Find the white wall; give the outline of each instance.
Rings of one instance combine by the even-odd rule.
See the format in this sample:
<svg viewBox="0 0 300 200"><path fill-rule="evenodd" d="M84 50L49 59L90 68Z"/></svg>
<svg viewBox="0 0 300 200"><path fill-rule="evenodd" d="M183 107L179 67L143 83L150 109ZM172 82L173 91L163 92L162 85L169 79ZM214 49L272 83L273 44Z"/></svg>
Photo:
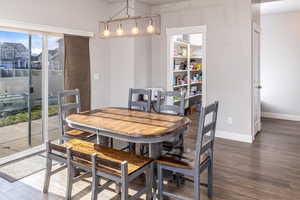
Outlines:
<svg viewBox="0 0 300 200"><path fill-rule="evenodd" d="M6 19L38 24L48 25L60 27L76 29L95 32L97 28L97 21L101 19L108 14L104 1L98 0L48 0L28 0L24 1L16 0L12 0L8 1L4 0L0 0L0 19Z"/></svg>
<svg viewBox="0 0 300 200"><path fill-rule="evenodd" d="M108 15L107 4L103 3L105 1L97 0L43 0L25 0L27 1L13 0L8 1L4 0L0 0L0 19L11 20L35 24L46 25L79 30L93 32L97 32L97 21L102 20ZM92 81L91 80L92 88L92 107L95 108L108 103L100 96L104 92L103 75L103 70L107 64L107 58L105 49L107 49L106 42L102 40L93 38L90 42L91 65ZM94 80L92 75L96 73L100 73L100 80Z"/></svg>
<svg viewBox="0 0 300 200"><path fill-rule="evenodd" d="M294 115L300 117L300 94L299 90L300 80L300 28L299 24L300 18L300 12L292 12L288 13L263 15L261 20L262 26L261 62L261 77L263 89L262 90L262 108L263 112L291 115Z"/></svg>
<svg viewBox="0 0 300 200"><path fill-rule="evenodd" d="M127 37L125 38L116 38L108 39L108 43L109 61L108 68L109 74L106 81L108 84L109 91L107 91L108 101L109 106L128 106L128 94L129 88L145 88L150 86L150 82L151 56L151 37ZM130 13L133 15L143 15L150 12L150 7L145 4L141 3L131 0L129 4L135 8L135 13ZM122 3L114 3L110 4L110 9L111 13L114 13L122 8L126 4Z"/></svg>
<svg viewBox="0 0 300 200"><path fill-rule="evenodd" d="M220 108L218 126L219 133L224 137L229 137L244 140L251 141L251 23L252 13L251 0L211 0L201 1L196 0L189 2L178 3L171 5L166 5L152 8L154 13L161 13L162 17L162 33L160 37L154 36L152 42L152 86L166 88L167 81L166 28L203 25L207 25L207 91L208 103L216 100L220 100ZM233 124L227 123L228 116L233 118Z"/></svg>
<svg viewBox="0 0 300 200"><path fill-rule="evenodd" d="M139 37L135 38L135 83L134 87L137 88L147 88L151 86L151 76L152 58L151 54L152 54L151 50L152 46L151 41L151 37L147 36L143 37ZM136 15L144 15L151 14L151 7L148 5L139 2L135 2Z"/></svg>

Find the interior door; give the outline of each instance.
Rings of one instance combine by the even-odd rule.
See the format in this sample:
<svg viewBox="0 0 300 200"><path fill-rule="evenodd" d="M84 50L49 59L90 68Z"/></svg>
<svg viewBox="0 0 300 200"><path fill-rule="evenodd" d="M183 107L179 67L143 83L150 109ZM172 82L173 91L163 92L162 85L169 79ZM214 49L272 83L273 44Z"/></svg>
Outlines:
<svg viewBox="0 0 300 200"><path fill-rule="evenodd" d="M253 139L254 139L256 135L261 129L261 98L260 91L262 87L261 88L260 81L260 32L259 30L254 28L253 30L252 39L252 54L253 80L253 130Z"/></svg>

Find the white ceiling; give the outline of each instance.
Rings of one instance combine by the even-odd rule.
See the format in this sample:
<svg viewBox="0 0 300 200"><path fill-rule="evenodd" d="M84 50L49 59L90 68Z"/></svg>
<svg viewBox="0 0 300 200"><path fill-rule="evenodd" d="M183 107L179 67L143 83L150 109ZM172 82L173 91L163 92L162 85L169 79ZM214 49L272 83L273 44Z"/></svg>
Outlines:
<svg viewBox="0 0 300 200"><path fill-rule="evenodd" d="M189 1L187 0L138 0L138 1L146 3L150 5L157 5L171 3L183 1ZM125 0L107 0L105 1L112 2L125 2Z"/></svg>
<svg viewBox="0 0 300 200"><path fill-rule="evenodd" d="M300 10L300 0L277 0L279 1L275 1L264 3L261 4L261 10L262 14L267 14L278 13L287 12L296 11Z"/></svg>

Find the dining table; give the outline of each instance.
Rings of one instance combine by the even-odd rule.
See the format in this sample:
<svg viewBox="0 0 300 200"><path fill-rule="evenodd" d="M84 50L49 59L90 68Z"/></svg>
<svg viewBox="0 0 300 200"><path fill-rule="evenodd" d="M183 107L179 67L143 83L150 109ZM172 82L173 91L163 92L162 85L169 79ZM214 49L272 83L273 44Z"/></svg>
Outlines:
<svg viewBox="0 0 300 200"><path fill-rule="evenodd" d="M111 138L131 143L142 144L149 144L149 157L156 159L161 156L163 142L171 140L186 130L191 122L190 119L184 116L180 116L168 114L151 112L145 112L132 109L117 107L108 107L106 108L96 109L69 115L66 119L66 121L69 127L80 130L96 134L105 141L106 141L104 145L108 145L108 141L104 138Z"/></svg>

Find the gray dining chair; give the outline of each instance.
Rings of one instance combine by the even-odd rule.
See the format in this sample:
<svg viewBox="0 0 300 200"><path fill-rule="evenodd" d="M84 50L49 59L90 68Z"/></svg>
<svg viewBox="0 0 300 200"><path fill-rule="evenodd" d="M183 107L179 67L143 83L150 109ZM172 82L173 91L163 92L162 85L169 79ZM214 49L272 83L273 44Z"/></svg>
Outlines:
<svg viewBox="0 0 300 200"><path fill-rule="evenodd" d="M115 183L120 187L121 191L116 191L121 193L121 200L138 199L145 193L148 200L152 199L153 160L148 158L131 153L118 150L85 141L73 139L75 140L68 141L65 145L67 154L68 174L68 182L72 183L78 179L76 178L72 172L75 168L79 168L87 173L91 172L92 176L92 200L96 200L99 193L112 184ZM129 196L128 192L129 188L129 183L136 179L138 176L145 174L145 186L132 196ZM72 192L72 184L70 184L69 192L68 196L70 197ZM107 182L101 185L100 184L100 180L103 179Z"/></svg>
<svg viewBox="0 0 300 200"><path fill-rule="evenodd" d="M154 110L158 113L163 113L167 114L184 116L184 112L185 112L184 108L185 104L185 95L182 95L180 92L176 91L158 91L156 104L154 104ZM171 140L166 142L163 142L162 146L164 151L174 155L177 156L183 155L182 154L184 150L183 142L183 133L180 133L175 137ZM141 155L145 155L149 152L147 145L145 145L145 144L141 146ZM173 98L171 101L173 102L175 98L176 102L177 103L169 104L168 103L168 98Z"/></svg>
<svg viewBox="0 0 300 200"><path fill-rule="evenodd" d="M147 112L151 112L151 100L152 92L151 90L143 89L136 89L131 88L130 87L129 92L128 109L134 109L141 110ZM144 98L146 97L147 99Z"/></svg>
<svg viewBox="0 0 300 200"><path fill-rule="evenodd" d="M170 114L179 115L183 116L184 114L185 94L182 95L180 92L176 91L158 91L156 107L158 113L166 113ZM174 103L171 105L166 104L167 100L169 97L173 98L179 103Z"/></svg>
<svg viewBox="0 0 300 200"><path fill-rule="evenodd" d="M151 112L151 108L152 102L151 98L152 96L152 91L148 89L136 89L130 88L129 91L128 108L130 109L134 109L143 111L147 112ZM128 149L130 153L131 152L136 152L136 146L134 143L130 143L128 147L122 148L124 149ZM141 144L140 149L140 151L143 151L144 148L144 144Z"/></svg>
<svg viewBox="0 0 300 200"><path fill-rule="evenodd" d="M158 91L157 101L156 108L158 113L165 113L173 115L177 115L184 116L185 112L185 94L181 94L180 92L176 91ZM173 154L178 155L182 155L182 154L184 150L184 143L183 132L179 134L178 133L177 137L170 141L163 142L163 148L166 152L171 153L173 150ZM169 104L168 103L168 98L173 98L172 102L176 101L175 103Z"/></svg>
<svg viewBox="0 0 300 200"><path fill-rule="evenodd" d="M78 89L73 89L75 90L65 90L61 92L60 91L58 95L59 113L59 127L60 139L60 143L62 143L65 141L76 138L89 141L95 140L97 136L94 134L79 130L73 129L69 127L68 126L65 120L66 116L72 113L78 113L81 111L80 98L80 93Z"/></svg>
<svg viewBox="0 0 300 200"><path fill-rule="evenodd" d="M215 135L216 126L218 109L218 103L217 101L212 104L208 106L201 109L197 138L195 159L193 165L183 160L175 160L174 158L166 157L162 157L157 161L158 185L158 199L162 200L164 195L173 199L188 199L185 197L177 195L164 191L163 177L163 173L165 170L170 171L188 176L193 177L194 185L194 200L200 200L200 176L202 172L206 169L208 169L208 196L212 198L213 186L213 154Z"/></svg>
<svg viewBox="0 0 300 200"><path fill-rule="evenodd" d="M88 171L82 174L75 179L71 179L71 177L73 177L75 173L75 169L69 167L71 166L67 163L71 161L68 159L66 147L62 144L58 145L58 144L51 143L51 141L47 141L46 144L46 170L44 182L43 193L48 193L51 177L52 176L61 171L67 168L67 179L66 198L67 200L71 200L72 185L77 182L81 180L91 176L91 172ZM55 168L55 170L52 170L52 166L54 160L63 165L58 165L56 166L60 166Z"/></svg>

